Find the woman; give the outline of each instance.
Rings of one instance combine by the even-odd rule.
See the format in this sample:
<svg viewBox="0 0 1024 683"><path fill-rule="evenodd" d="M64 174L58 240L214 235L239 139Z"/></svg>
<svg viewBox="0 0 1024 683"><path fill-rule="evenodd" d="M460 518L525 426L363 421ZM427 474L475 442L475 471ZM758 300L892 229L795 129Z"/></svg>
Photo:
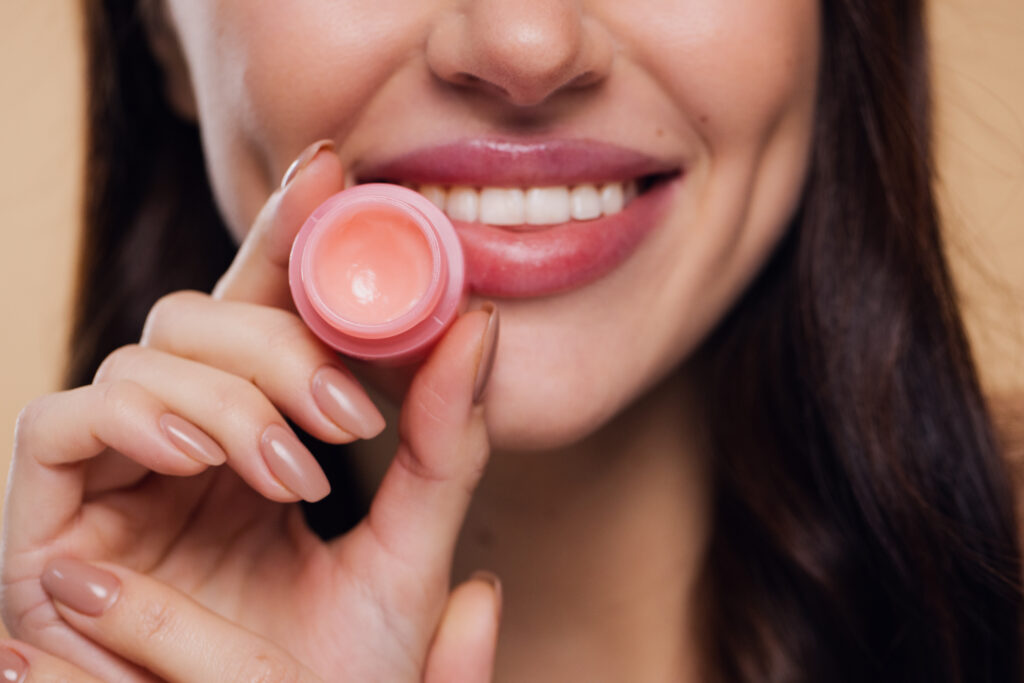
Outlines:
<svg viewBox="0 0 1024 683"><path fill-rule="evenodd" d="M503 634L494 665L498 680L1008 681L1020 676L1020 561L1012 499L956 309L930 189L928 90L921 4L844 0L722 3L502 0L385 5L361 2L292 4L166 1L139 5L88 2L92 95L87 226L69 385L83 387L40 399L20 419L6 520L4 615L12 634L67 661L61 665L23 644L10 644L36 669L74 665L104 678L144 678L140 666L171 680L214 680L242 667L243 678L487 680L500 608ZM344 185L372 180L410 183L441 199L467 239L485 229L496 238L487 275L467 242L474 291L468 309L421 367L408 371L364 367L336 357L293 314L283 273L291 240L309 211ZM480 227L502 212L471 188L617 192L634 200L601 205L602 219L577 207L569 222L529 228L540 244L625 245L594 259L514 261L515 230ZM285 420L309 435L326 477ZM380 413L348 370L381 394ZM504 589L486 574L449 589L479 567L495 571Z"/></svg>

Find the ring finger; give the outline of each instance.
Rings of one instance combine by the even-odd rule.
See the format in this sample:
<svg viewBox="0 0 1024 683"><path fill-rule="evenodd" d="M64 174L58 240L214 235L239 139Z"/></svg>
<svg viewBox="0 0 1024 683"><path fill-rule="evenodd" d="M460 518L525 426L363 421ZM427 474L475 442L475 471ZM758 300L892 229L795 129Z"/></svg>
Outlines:
<svg viewBox="0 0 1024 683"><path fill-rule="evenodd" d="M280 502L293 502L299 498L314 501L328 494L330 486L320 467L310 452L301 443L268 397L254 385L242 378L204 364L145 347L130 345L117 350L107 357L97 374L96 382L130 380L144 387L178 414L194 424L215 440L227 455L227 464L260 494Z"/></svg>

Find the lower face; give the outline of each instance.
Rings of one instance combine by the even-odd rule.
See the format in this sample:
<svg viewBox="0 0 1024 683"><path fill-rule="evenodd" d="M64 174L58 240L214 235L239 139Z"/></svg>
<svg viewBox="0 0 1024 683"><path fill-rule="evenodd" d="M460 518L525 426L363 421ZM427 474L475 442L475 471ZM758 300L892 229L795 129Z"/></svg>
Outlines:
<svg viewBox="0 0 1024 683"><path fill-rule="evenodd" d="M691 0L586 0L570 3L535 0L455 0L253 3L246 0L170 1L170 13L185 55L215 196L232 232L239 241L296 153L315 139L332 138L354 182L380 179L411 184L436 197L470 234L484 222L509 222L493 205L469 214L474 198L486 205L487 188L581 188L638 188L642 194L611 218L570 219L559 225L501 225L501 236L525 230L556 243L559 232L589 230L580 243L597 250L542 270L538 280L496 276L477 278L473 299L494 298L501 309L501 337L488 395L487 420L493 446L504 450L565 447L595 432L680 366L728 311L768 258L797 206L808 165L819 55L819 8L815 0L724 0L710 3ZM615 145L652 161L633 175L588 148ZM472 169L462 178L443 163L429 164L430 149L453 144ZM527 150L520 169L515 153L496 166L472 159L475 149ZM543 167L544 149L568 144L571 158ZM391 166L400 174L369 178L411 152L426 163ZM629 243L612 256L592 256L614 239ZM500 240L488 258L513 260ZM560 213L558 202L537 209ZM614 195L603 210L616 214Z"/></svg>

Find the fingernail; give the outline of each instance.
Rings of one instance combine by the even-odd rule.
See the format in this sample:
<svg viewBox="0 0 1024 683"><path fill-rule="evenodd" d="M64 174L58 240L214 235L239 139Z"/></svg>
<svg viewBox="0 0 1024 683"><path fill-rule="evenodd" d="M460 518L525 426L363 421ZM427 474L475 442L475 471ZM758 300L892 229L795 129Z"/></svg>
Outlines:
<svg viewBox="0 0 1024 683"><path fill-rule="evenodd" d="M475 379L473 395L474 404L479 405L483 399L493 367L499 331L499 314L496 305L491 302L485 302L480 310L489 311L489 317L486 329L482 336L481 349Z"/></svg>
<svg viewBox="0 0 1024 683"><path fill-rule="evenodd" d="M268 426L261 437L260 448L264 459L272 473L279 479L284 486L303 499L312 502L322 499L330 492L330 484L314 457L289 430L277 424Z"/></svg>
<svg viewBox="0 0 1024 683"><path fill-rule="evenodd" d="M503 604L502 584L498 576L492 572L485 570L477 570L470 576L471 580L481 580L491 584L494 590L498 608L499 622Z"/></svg>
<svg viewBox="0 0 1024 683"><path fill-rule="evenodd" d="M119 595L120 581L113 574L81 561L69 558L61 558L50 561L46 566L41 581L43 589L54 599L83 614L91 616L99 616L113 605Z"/></svg>
<svg viewBox="0 0 1024 683"><path fill-rule="evenodd" d="M223 450L214 440L197 427L176 415L167 413L160 417L159 423L166 436L175 446L179 450L191 458L201 463L213 466L220 465L226 461L227 457Z"/></svg>
<svg viewBox="0 0 1024 683"><path fill-rule="evenodd" d="M324 366L313 375L311 390L314 400L322 412L340 428L362 439L369 439L380 433L385 428L385 420L379 411L360 387L340 370L331 366Z"/></svg>
<svg viewBox="0 0 1024 683"><path fill-rule="evenodd" d="M0 680L13 683L17 683L22 681L28 669L28 662L17 653L6 647L0 647Z"/></svg>
<svg viewBox="0 0 1024 683"><path fill-rule="evenodd" d="M333 140L325 139L316 142L304 149L288 168L282 179L280 187L283 189L294 180L297 175L311 162L320 151L325 149L334 150L334 145Z"/></svg>

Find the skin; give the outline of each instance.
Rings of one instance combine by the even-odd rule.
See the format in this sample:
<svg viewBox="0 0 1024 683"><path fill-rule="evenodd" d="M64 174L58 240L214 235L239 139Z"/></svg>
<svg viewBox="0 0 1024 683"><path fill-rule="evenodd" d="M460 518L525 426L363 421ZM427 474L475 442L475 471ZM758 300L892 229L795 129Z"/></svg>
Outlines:
<svg viewBox="0 0 1024 683"><path fill-rule="evenodd" d="M412 681L429 666L433 633L450 603L447 580L486 566L502 578L505 608L495 674L501 680L700 680L695 587L708 530L709 462L692 409L701 391L686 380L686 360L749 284L787 227L807 172L819 52L818 5L810 0L702 2L509 0L378 2L274 3L171 0L148 15L151 43L167 74L167 97L181 114L199 121L216 201L243 249L211 297L175 296L155 308L140 347L119 352L102 368L93 391L128 381L154 399L151 414L131 416L91 399L44 398L28 410L19 430L8 536L19 519L28 527L7 549L4 584L28 586L4 603L5 619L16 635L100 674L118 670L120 660L75 634L97 634L96 625L59 613L33 581L49 558L64 555L114 562L175 586L218 614L261 634L321 676L346 671ZM286 415L320 438L337 443L353 438L318 412L307 394L311 371L339 361L296 323L280 271L301 218L363 166L397 153L465 137L520 135L596 138L671 160L687 170L664 220L626 262L603 279L557 296L500 302L501 336L484 406L473 406L469 396L480 354L484 314L465 315L398 400L402 414L382 400L389 428L383 437L355 448L362 484L371 490L384 478L369 521L333 545L314 540L283 503L296 498L257 461L252 448L264 426ZM231 470L156 458L137 425L157 418L165 404L223 443ZM49 476L70 492L88 482L98 497L71 499L64 519L34 520L25 502ZM241 407L209 404L210 380L193 363L247 380ZM334 140L337 154L320 154L285 192L270 195L298 151L320 137ZM46 435L97 429L110 438L72 450L47 448ZM213 539L237 533L225 527L224 509L246 520L249 530L227 558ZM143 475L123 458L186 479L148 478L146 499L124 489ZM439 427L427 419L431 391L450 409ZM196 617L193 631L220 633L228 624ZM96 638L136 662L140 647ZM489 661L493 642L462 646ZM84 528L67 520L79 508L92 511ZM489 452L490 464L471 506L467 493L476 486ZM154 520L140 541L134 515ZM259 615L245 607L254 594L260 597ZM180 509L206 511L182 522ZM278 339L272 351L252 340ZM496 598L479 609L493 616Z"/></svg>

